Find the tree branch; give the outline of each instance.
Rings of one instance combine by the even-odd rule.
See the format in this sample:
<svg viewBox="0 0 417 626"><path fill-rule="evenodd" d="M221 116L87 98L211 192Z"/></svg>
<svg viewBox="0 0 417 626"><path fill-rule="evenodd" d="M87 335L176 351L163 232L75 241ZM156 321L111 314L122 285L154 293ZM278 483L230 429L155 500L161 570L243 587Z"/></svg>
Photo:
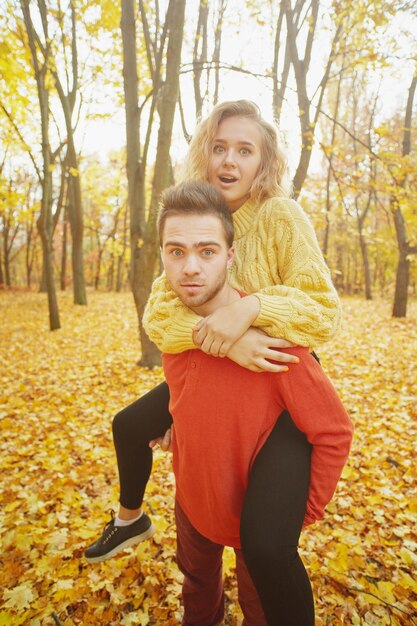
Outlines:
<svg viewBox="0 0 417 626"><path fill-rule="evenodd" d="M3 111L26 150L31 160L40 183L42 183L42 176L38 168L34 157L31 151L28 147L28 145L24 139L18 127L13 119L11 115L4 105L0 101L0 107Z"/></svg>

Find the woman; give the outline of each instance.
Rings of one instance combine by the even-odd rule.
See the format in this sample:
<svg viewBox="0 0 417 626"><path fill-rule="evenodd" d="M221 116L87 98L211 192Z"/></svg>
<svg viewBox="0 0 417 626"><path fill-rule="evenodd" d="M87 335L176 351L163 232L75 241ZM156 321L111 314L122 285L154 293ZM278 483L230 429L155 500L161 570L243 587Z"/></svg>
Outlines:
<svg viewBox="0 0 417 626"><path fill-rule="evenodd" d="M219 104L198 127L191 143L184 171L184 178L207 180L220 189L233 215L235 230L235 260L229 278L232 285L251 295L218 310L203 320L182 305L169 288L164 276L155 281L143 320L147 333L163 352L178 352L197 347L208 353L221 357L226 355L240 365L256 371L282 371L287 367L278 364L296 360L290 355L278 352L276 348L292 346L290 342L312 348L336 333L340 317L340 307L338 298L309 220L297 203L289 199L285 188L286 162L279 148L275 128L263 120L256 105L247 100ZM255 461L249 482L241 519L241 542L245 560L260 597L268 623L289 626L307 626L314 624L314 609L311 588L306 572L297 552L297 543L302 526L317 519L309 509L307 499L310 471L310 446L305 437L294 425L289 414L281 416ZM153 533L151 522L140 508L152 463L149 441L162 437L172 423L168 408L168 388L163 383L115 416L113 430L118 463L121 492L119 517L109 522L103 534L85 553L89 561L99 561L108 558L124 547L142 540ZM277 595L277 589L281 589L282 603Z"/></svg>

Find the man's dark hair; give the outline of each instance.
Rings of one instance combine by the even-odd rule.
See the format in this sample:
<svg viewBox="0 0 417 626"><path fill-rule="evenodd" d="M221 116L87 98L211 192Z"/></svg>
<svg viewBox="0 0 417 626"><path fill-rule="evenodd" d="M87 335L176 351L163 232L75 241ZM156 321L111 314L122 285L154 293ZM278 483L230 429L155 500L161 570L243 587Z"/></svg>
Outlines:
<svg viewBox="0 0 417 626"><path fill-rule="evenodd" d="M162 237L166 220L169 216L178 215L213 215L219 218L222 224L227 244L230 248L233 244L234 230L232 216L230 211L220 191L208 182L195 180L189 180L168 188L163 193L161 197L160 209L158 217L158 233L161 246L162 244Z"/></svg>

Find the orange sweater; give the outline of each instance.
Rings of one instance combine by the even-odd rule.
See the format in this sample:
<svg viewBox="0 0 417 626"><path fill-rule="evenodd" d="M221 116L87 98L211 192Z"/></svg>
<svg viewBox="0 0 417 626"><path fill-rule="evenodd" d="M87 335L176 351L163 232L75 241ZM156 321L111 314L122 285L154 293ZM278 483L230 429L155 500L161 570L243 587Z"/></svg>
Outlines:
<svg viewBox="0 0 417 626"><path fill-rule="evenodd" d="M323 517L324 509L332 497L349 451L353 430L352 424L332 384L321 367L305 347L291 348L291 353L300 357L300 364L290 364L290 371L280 373L255 373L238 365L227 358L221 359L210 356L197 349L175 354L163 354L163 363L166 379L170 389L170 409L174 423L174 469L176 480L178 501L192 524L202 535L219 544L240 547L239 528L242 505L252 464L258 452L266 440L281 412L286 409L299 429L305 433L313 448L312 453L310 486L304 523L309 524Z"/></svg>

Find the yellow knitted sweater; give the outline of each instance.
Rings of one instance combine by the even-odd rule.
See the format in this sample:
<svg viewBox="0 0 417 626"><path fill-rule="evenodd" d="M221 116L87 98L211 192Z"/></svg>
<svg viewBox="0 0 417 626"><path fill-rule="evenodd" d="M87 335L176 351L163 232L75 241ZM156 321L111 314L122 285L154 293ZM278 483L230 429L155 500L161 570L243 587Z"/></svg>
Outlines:
<svg viewBox="0 0 417 626"><path fill-rule="evenodd" d="M255 293L260 302L260 312L253 325L261 329L271 336L284 338L297 344L312 348L333 336L337 330L341 315L340 303L310 221L301 207L293 200L282 198L271 198L258 205L249 200L233 214L235 233L235 256L233 264L229 271L229 281L231 285L248 294ZM163 352L176 353L195 348L192 338L192 330L201 318L181 303L162 274L154 282L143 318L143 325L149 337Z"/></svg>

